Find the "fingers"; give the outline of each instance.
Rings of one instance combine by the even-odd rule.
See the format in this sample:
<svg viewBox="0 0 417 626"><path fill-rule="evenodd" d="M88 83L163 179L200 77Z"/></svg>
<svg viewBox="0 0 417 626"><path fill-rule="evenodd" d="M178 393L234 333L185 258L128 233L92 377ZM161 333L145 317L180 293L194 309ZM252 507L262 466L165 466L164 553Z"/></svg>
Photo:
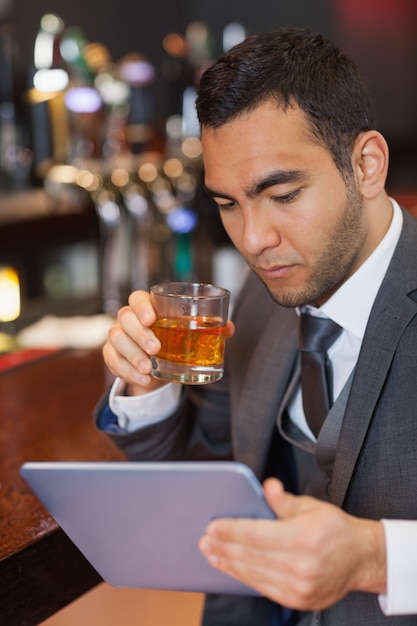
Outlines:
<svg viewBox="0 0 417 626"><path fill-rule="evenodd" d="M274 553L269 548L274 544L274 550L285 549L285 544L280 545L279 537L276 536L276 520L221 519L213 522L208 526L206 534L200 539L199 548L213 566L241 579L251 576L256 578L257 572L267 568L272 569L274 565Z"/></svg>
<svg viewBox="0 0 417 626"><path fill-rule="evenodd" d="M247 545L243 553L240 545L235 543L223 543L216 545L216 539L211 536L205 536L200 542L200 549L212 566L217 569L236 578L263 593L263 587L266 583L270 572L275 569L274 565L271 561L265 566L262 554L256 549L250 549ZM267 556L267 561L271 560Z"/></svg>
<svg viewBox="0 0 417 626"><path fill-rule="evenodd" d="M235 332L235 323L230 320L228 320L226 328L226 335L229 340L234 334Z"/></svg>
<svg viewBox="0 0 417 626"><path fill-rule="evenodd" d="M212 547L219 547L225 545L246 546L251 549L256 546L258 550L268 549L272 540L277 541L275 528L276 520L256 520L255 519L218 519L211 522L207 528L205 537L209 540Z"/></svg>
<svg viewBox="0 0 417 626"><path fill-rule="evenodd" d="M300 598L292 590L300 586L300 579L294 568L294 554L280 538L277 528L278 520L223 520L214 521L209 527L207 533L201 540L199 545L200 549L212 566L237 579L255 589L260 593L278 602L289 606L302 605Z"/></svg>
<svg viewBox="0 0 417 626"><path fill-rule="evenodd" d="M260 552L259 547L251 547L249 540L251 529L247 527L246 520L222 520L219 522L214 522L209 525L206 535L200 540L199 547L201 551L207 558L209 562L212 566L241 580L246 581L250 575L252 587L255 581L257 569L259 568Z"/></svg>
<svg viewBox="0 0 417 626"><path fill-rule="evenodd" d="M116 321L110 329L107 340L103 348L103 356L106 364L112 373L128 383L146 387L148 391L154 380L150 375L151 367L150 356L156 354L160 348L160 344L150 327L155 320L155 315L148 292L136 291L130 295L128 305L119 310Z"/></svg>

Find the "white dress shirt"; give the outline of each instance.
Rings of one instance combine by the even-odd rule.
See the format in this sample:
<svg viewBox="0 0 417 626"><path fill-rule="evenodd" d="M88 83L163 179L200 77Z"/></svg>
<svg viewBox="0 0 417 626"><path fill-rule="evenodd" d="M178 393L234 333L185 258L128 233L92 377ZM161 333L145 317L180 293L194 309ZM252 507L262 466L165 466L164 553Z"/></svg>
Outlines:
<svg viewBox="0 0 417 626"><path fill-rule="evenodd" d="M392 199L393 217L390 227L383 239L367 260L359 268L319 310L309 306L305 307L311 314L330 318L343 328L342 333L328 351L333 370L333 394L336 399L346 382L356 363L371 310L376 296L386 272L401 233L403 218L398 204ZM379 597L380 607L386 615L413 614L417 612L417 521L389 520L381 520L384 526L387 552L387 594ZM117 378L112 388L109 400L110 408L118 417L119 426L130 432L163 419L172 413L178 405L182 385L170 384L144 396L132 397L121 396L124 384ZM315 439L307 424L302 406L301 392L299 388L289 407L289 417L309 438ZM161 415L161 406L165 411Z"/></svg>
<svg viewBox="0 0 417 626"><path fill-rule="evenodd" d="M401 233L403 220L401 211L397 203L392 201L394 210L391 224L384 238L373 252L352 276L345 282L323 306L318 309L308 305L301 308L312 315L329 318L342 327L343 331L328 351L328 356L331 362L333 371L333 398L336 399L347 381L357 361L365 331L373 304L390 262ZM299 389L289 408L289 416L310 439L315 439L307 424L302 407L301 389Z"/></svg>

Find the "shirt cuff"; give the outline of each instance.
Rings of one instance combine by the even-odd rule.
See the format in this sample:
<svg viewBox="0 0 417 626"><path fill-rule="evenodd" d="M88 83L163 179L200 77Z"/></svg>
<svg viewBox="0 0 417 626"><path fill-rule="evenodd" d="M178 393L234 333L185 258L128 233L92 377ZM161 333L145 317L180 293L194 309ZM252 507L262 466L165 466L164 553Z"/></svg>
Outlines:
<svg viewBox="0 0 417 626"><path fill-rule="evenodd" d="M109 405L112 412L117 416L118 426L128 433L163 420L176 411L179 404L182 389L182 385L175 383L169 383L164 386L146 394L139 396L128 396L122 395L125 387L125 383L117 377L111 388L109 396Z"/></svg>
<svg viewBox="0 0 417 626"><path fill-rule="evenodd" d="M381 608L385 615L394 615L417 614L417 597L416 593L417 583L417 521L403 520L381 520L383 524L385 533L387 556L387 594L378 596Z"/></svg>

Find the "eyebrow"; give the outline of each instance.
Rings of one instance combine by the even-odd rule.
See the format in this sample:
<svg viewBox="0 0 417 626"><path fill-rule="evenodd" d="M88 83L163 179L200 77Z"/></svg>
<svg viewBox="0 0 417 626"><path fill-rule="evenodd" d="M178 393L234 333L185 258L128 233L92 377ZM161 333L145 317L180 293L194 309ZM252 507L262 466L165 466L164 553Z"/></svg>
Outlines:
<svg viewBox="0 0 417 626"><path fill-rule="evenodd" d="M277 170L272 172L255 182L245 190L246 197L253 199L260 195L265 190L273 186L296 182L299 182L306 179L308 173L307 170ZM235 199L227 194L204 185L206 193L213 198L222 198L233 201Z"/></svg>

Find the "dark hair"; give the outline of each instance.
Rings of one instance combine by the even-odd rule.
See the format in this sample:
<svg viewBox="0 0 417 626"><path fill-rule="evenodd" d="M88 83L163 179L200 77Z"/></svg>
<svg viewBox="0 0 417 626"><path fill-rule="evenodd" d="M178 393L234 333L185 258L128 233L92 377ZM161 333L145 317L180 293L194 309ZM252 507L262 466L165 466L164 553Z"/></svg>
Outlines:
<svg viewBox="0 0 417 626"><path fill-rule="evenodd" d="M283 109L295 104L305 113L313 136L329 150L338 169L344 174L352 173L351 156L354 141L361 132L375 128L376 122L372 100L364 79L355 63L343 53L336 45L319 34L298 28L289 28L271 32L261 33L250 36L225 54L202 75L198 89L197 104L197 114L202 127L217 128L243 113L252 110L267 100L273 100Z"/></svg>

